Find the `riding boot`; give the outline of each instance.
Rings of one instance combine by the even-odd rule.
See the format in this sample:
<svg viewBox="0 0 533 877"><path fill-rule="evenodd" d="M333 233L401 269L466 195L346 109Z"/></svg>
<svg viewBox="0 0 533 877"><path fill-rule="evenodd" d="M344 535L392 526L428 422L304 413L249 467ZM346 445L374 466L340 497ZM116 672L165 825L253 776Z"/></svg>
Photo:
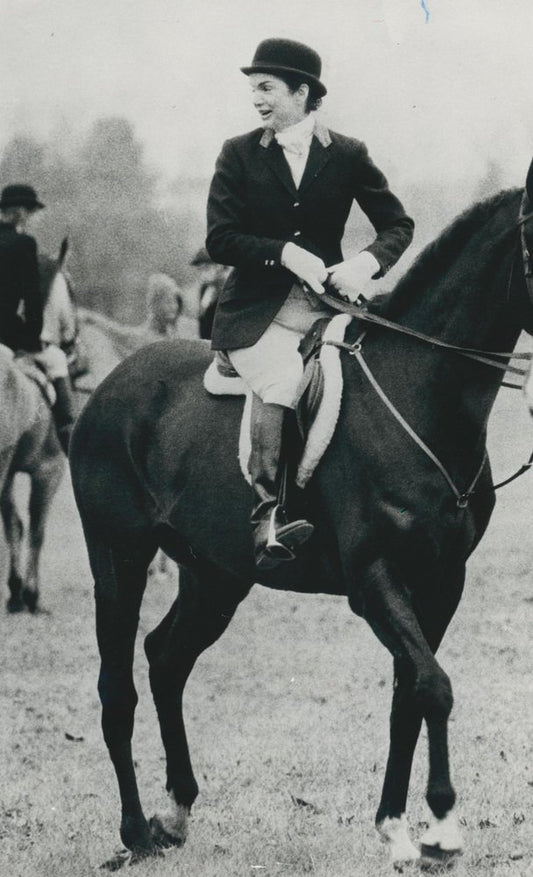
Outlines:
<svg viewBox="0 0 533 877"><path fill-rule="evenodd" d="M70 438L75 420L74 405L73 395L69 378L65 377L57 377L52 382L56 395L56 401L53 406L52 411L54 421L59 441L64 452L68 456Z"/></svg>
<svg viewBox="0 0 533 877"><path fill-rule="evenodd" d="M309 539L313 532L313 525L303 519L288 523L286 512L280 499L284 470L282 455L283 424L287 410L284 406L262 402L258 397L254 396L252 408L250 472L254 491L254 505L251 520L255 549L256 565L258 569L269 569L283 561L292 560L299 547Z"/></svg>

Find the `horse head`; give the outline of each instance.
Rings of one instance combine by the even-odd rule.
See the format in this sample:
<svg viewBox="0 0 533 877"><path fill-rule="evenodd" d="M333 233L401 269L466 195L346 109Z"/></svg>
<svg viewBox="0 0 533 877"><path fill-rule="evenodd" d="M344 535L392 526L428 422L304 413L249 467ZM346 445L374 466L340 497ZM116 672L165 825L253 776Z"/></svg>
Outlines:
<svg viewBox="0 0 533 877"><path fill-rule="evenodd" d="M67 351L74 345L77 334L77 325L76 312L71 290L70 280L64 266L68 250L68 238L65 237L61 244L58 256L52 257L45 255L40 256L40 268L41 288L44 306L42 340L46 343L51 343Z"/></svg>

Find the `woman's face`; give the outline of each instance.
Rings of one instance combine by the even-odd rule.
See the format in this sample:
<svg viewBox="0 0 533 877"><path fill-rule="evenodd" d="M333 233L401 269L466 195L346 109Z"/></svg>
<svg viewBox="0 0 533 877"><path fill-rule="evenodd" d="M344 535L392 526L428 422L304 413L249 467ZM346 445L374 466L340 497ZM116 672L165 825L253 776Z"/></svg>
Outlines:
<svg viewBox="0 0 533 877"><path fill-rule="evenodd" d="M261 117L263 126L278 132L302 120L306 115L305 107L307 96L308 86L302 84L296 92L292 93L284 80L272 74L262 73L252 73L249 77L254 105Z"/></svg>

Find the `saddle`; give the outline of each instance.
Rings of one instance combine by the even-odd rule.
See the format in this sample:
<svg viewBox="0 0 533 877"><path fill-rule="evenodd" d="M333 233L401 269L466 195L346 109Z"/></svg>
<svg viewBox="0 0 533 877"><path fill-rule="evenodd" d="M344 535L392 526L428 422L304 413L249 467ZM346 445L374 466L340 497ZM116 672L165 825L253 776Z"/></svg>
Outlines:
<svg viewBox="0 0 533 877"><path fill-rule="evenodd" d="M323 343L327 341L343 341L346 329L352 317L342 313L330 319L322 318L317 320L302 340L299 349L304 361L304 373L298 392L298 402L296 410L297 423L303 446L295 477L296 485L302 489L306 486L330 442L335 430L340 410L342 395L342 370L338 348ZM250 452L250 425L252 394L234 369L227 355L219 351L204 375L204 387L212 395L246 395L241 425L239 443L239 460L244 477L250 482L248 463Z"/></svg>

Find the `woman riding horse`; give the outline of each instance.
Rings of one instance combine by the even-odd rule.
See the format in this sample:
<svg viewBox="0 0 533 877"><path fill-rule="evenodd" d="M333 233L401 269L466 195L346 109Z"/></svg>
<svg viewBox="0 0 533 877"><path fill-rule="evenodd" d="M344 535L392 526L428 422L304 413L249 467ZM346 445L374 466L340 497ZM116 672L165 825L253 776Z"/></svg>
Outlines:
<svg viewBox="0 0 533 877"><path fill-rule="evenodd" d="M295 407L303 369L298 343L317 318L333 312L319 300L325 280L340 294L354 302L370 279L381 277L392 267L412 240L413 223L388 187L385 177L370 159L363 143L328 130L314 115L327 91L321 80L321 58L312 48L288 39L268 39L259 44L250 67L240 68L249 78L255 107L261 118L261 128L226 142L218 159L209 194L207 248L214 261L235 267L219 299L213 325L212 348L226 351L233 366L253 394L250 468L255 495L252 522L258 568L267 568L294 556L294 551L310 537L314 527L305 520L288 522L278 499L282 469L282 433L287 410ZM355 257L342 262L341 244L345 223L355 199L376 230L376 239Z"/></svg>
<svg viewBox="0 0 533 877"><path fill-rule="evenodd" d="M19 184L5 186L2 192L0 206L0 342L15 352L24 351L33 354L37 362L43 366L55 389L56 401L53 407L53 414L61 445L66 455L74 420L73 406L66 358L60 349L52 344L43 350L41 338L43 327L43 304L40 283L36 240L25 232L33 215L44 207L31 186ZM23 305L23 316L18 312Z"/></svg>
<svg viewBox="0 0 533 877"><path fill-rule="evenodd" d="M510 189L470 208L426 249L393 290L379 315L359 308L341 346L343 396L336 430L305 492L315 534L294 562L257 571L249 523L252 496L238 463L242 400L215 397L202 390L202 379L211 358L201 342L159 342L131 356L95 391L76 423L70 456L73 487L82 519L95 586L96 625L101 661L99 681L103 733L117 777L122 806L121 835L123 843L138 856L157 851L159 845L182 844L198 786L191 763L183 707L185 685L199 656L221 637L254 583L280 590L346 595L351 609L364 618L395 660L389 752L376 823L397 865L423 857L439 864L462 850L448 750L448 724L453 702L451 681L434 656L461 599L467 561L487 528L495 502L486 444L487 420L520 331L532 332L533 162L525 190ZM170 810L147 821L141 804L132 749L136 692L133 671L134 648L148 567L159 545L180 565L179 594L163 620L145 639L152 689L165 750ZM417 849L408 837L406 806L413 756L423 721L427 728L428 763L426 797L433 818ZM214 747L227 730L213 729ZM247 661L246 651L233 662L242 669Z"/></svg>

